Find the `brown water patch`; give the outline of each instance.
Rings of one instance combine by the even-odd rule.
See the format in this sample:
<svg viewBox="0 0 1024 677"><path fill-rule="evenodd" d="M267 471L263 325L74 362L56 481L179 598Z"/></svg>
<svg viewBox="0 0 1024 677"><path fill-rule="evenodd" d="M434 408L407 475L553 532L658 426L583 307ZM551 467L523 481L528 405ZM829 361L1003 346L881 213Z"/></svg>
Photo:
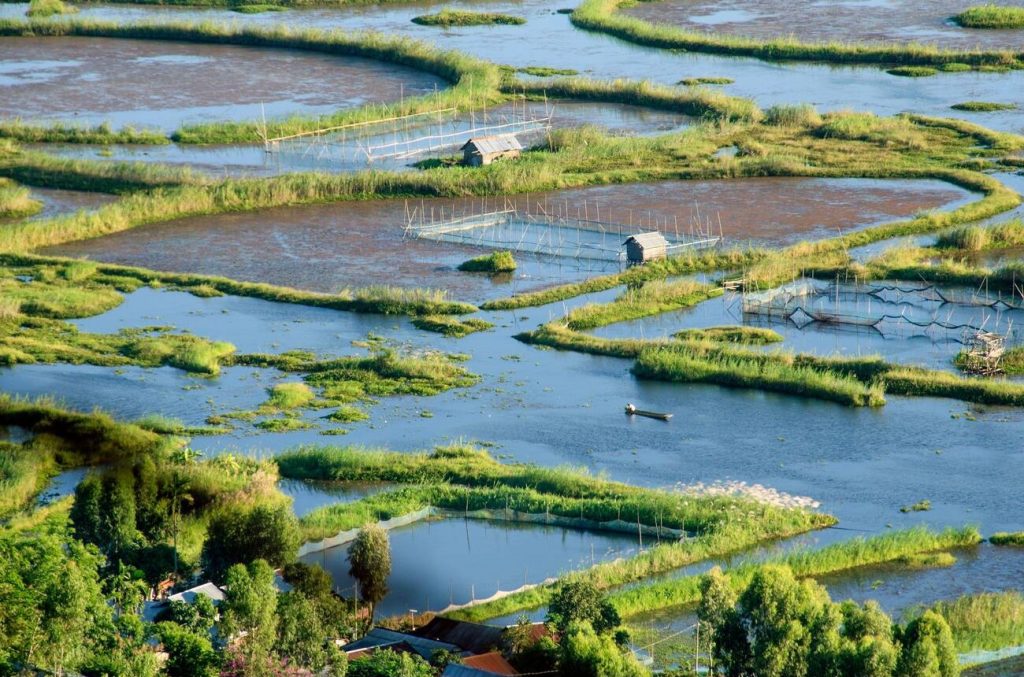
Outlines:
<svg viewBox="0 0 1024 677"><path fill-rule="evenodd" d="M445 85L439 78L407 68L365 59L310 53L295 50L137 40L72 37L50 38L18 38L0 39L0 116L77 118L92 122L99 119L172 129L185 120L258 118L260 103L266 104L268 115L336 109L374 102L398 99L404 89L406 95L426 92Z"/></svg>
<svg viewBox="0 0 1024 677"><path fill-rule="evenodd" d="M696 31L766 38L794 36L804 41L822 41L919 42L952 49L1020 50L1024 44L1024 31L963 29L949 19L967 8L983 3L978 0L923 0L912 2L901 0L798 0L794 2L783 0L667 0L656 2L644 2L624 12L651 22L665 23ZM1024 6L1023 0L1006 0L1002 5Z"/></svg>
<svg viewBox="0 0 1024 677"><path fill-rule="evenodd" d="M386 200L270 209L259 212L197 217L135 229L106 237L50 248L49 253L85 257L164 270L205 273L323 291L377 284L447 288L458 298L477 300L587 276L594 270L580 270L575 261L521 258L521 267L513 278L497 279L453 270L462 261L481 252L477 248L402 238L407 206L404 201ZM898 181L801 179L781 178L728 181L683 181L584 188L530 196L535 208L588 203L589 217L596 217L596 205L600 204L602 220L641 221L652 215L678 215L681 224L687 224L695 204L717 224L720 216L726 242L751 239L776 245L802 237L821 237L966 199L967 192L936 181ZM423 201L427 209L473 209L474 201Z"/></svg>

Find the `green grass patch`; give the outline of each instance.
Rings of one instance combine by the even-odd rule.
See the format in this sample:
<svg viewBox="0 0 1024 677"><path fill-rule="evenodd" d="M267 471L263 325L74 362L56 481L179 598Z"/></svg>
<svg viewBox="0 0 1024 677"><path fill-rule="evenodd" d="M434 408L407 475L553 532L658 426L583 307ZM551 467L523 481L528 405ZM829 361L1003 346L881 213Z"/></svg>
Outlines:
<svg viewBox="0 0 1024 677"><path fill-rule="evenodd" d="M506 14L445 9L439 12L415 17L410 21L419 25L448 27L461 26L508 25L522 25L526 23L525 18Z"/></svg>
<svg viewBox="0 0 1024 677"><path fill-rule="evenodd" d="M29 189L19 185L8 179L0 177L0 219L7 219L24 218L37 213L43 209L42 203L32 198Z"/></svg>
<svg viewBox="0 0 1024 677"><path fill-rule="evenodd" d="M937 68L926 66L900 66L885 70L888 74L896 76L917 78L922 77L930 77L935 75L939 72Z"/></svg>
<svg viewBox="0 0 1024 677"><path fill-rule="evenodd" d="M956 557L948 552L933 552L931 553L917 553L904 556L895 561L896 563L903 567L910 569L922 569L945 568L952 567L956 562Z"/></svg>
<svg viewBox="0 0 1024 677"><path fill-rule="evenodd" d="M938 69L943 72L965 72L973 70L973 68L970 64L955 62L951 62L938 65Z"/></svg>
<svg viewBox="0 0 1024 677"><path fill-rule="evenodd" d="M311 388L306 384L301 382L287 382L273 385L269 390L270 396L265 406L277 410L289 410L307 407L313 402L315 395Z"/></svg>
<svg viewBox="0 0 1024 677"><path fill-rule="evenodd" d="M952 17L953 21L963 27L969 28L992 29L1009 29L1024 28L1024 8L1016 6L1004 6L993 4L987 4L972 7Z"/></svg>
<svg viewBox="0 0 1024 677"><path fill-rule="evenodd" d="M270 12L279 12L286 11L287 7L274 4L244 4L231 7L231 11L244 14L256 14Z"/></svg>
<svg viewBox="0 0 1024 677"><path fill-rule="evenodd" d="M806 550L770 559L762 563L745 563L724 572L736 590L748 584L757 569L765 564L778 564L789 566L797 577L813 577L861 567L896 562L901 558L911 555L966 547L976 545L981 539L976 529L969 527L934 532L922 526L867 538L858 537L817 550ZM700 576L689 576L640 585L613 593L610 598L622 617L627 617L695 604L700 600Z"/></svg>
<svg viewBox="0 0 1024 677"><path fill-rule="evenodd" d="M793 360L762 360L737 354L712 356L695 351L653 348L641 352L632 371L638 378L691 383L709 383L729 387L749 388L828 400L851 406L880 406L885 403L884 392L879 385L867 385L852 376L795 364Z"/></svg>
<svg viewBox="0 0 1024 677"><path fill-rule="evenodd" d="M493 323L477 318L469 318L464 320L453 316L439 315L427 315L413 317L412 324L419 329L442 334L446 336L460 338L469 334L493 328Z"/></svg>
<svg viewBox="0 0 1024 677"><path fill-rule="evenodd" d="M719 296L723 293L722 289L687 279L673 281L655 280L628 289L612 303L604 304L587 304L571 311L566 318L566 323L569 328L577 331L595 328L615 323L637 319L697 305L701 302Z"/></svg>
<svg viewBox="0 0 1024 677"><path fill-rule="evenodd" d="M950 107L955 110L973 112L987 112L1013 110L1017 110L1017 105L1013 103L1004 103L977 101L969 101L955 104Z"/></svg>
<svg viewBox="0 0 1024 677"><path fill-rule="evenodd" d="M767 345L784 341L782 336L773 330L759 327L741 326L714 326L716 327L688 329L677 332L673 336L678 339L686 341L701 341L705 340L754 345Z"/></svg>
<svg viewBox="0 0 1024 677"><path fill-rule="evenodd" d="M992 535L989 540L993 545L1002 546L1011 546L1024 547L1024 532L999 532Z"/></svg>
<svg viewBox="0 0 1024 677"><path fill-rule="evenodd" d="M814 106L807 104L800 104L796 105L776 105L769 108L765 111L763 122L768 125L787 127L819 127L822 123L822 117Z"/></svg>
<svg viewBox="0 0 1024 677"><path fill-rule="evenodd" d="M578 75L578 71L573 69L538 66L517 67L514 71L536 77L571 76Z"/></svg>
<svg viewBox="0 0 1024 677"><path fill-rule="evenodd" d="M496 251L489 254L475 257L464 262L458 266L458 270L465 272L479 272L496 273L511 272L517 269L517 264L511 251Z"/></svg>
<svg viewBox="0 0 1024 677"><path fill-rule="evenodd" d="M900 512L904 513L930 511L931 509L931 504L930 500L925 499L912 504L903 506L900 508Z"/></svg>
<svg viewBox="0 0 1024 677"><path fill-rule="evenodd" d="M171 143L165 133L159 130L138 130L131 126L125 126L116 130L108 123L91 126L63 123L54 123L49 125L29 124L16 119L0 121L0 137L29 143L104 144L158 145Z"/></svg>
<svg viewBox="0 0 1024 677"><path fill-rule="evenodd" d="M958 651L964 653L981 650L991 651L1024 644L1024 596L1018 590L998 593L983 593L961 597L955 600L938 602L932 609L945 618L950 625Z"/></svg>
<svg viewBox="0 0 1024 677"><path fill-rule="evenodd" d="M29 6L26 12L26 16L36 19L46 18L57 15L76 13L79 9L60 0L30 0Z"/></svg>
<svg viewBox="0 0 1024 677"><path fill-rule="evenodd" d="M278 418L271 418L258 421L255 426L263 431L275 433L285 432L313 428L312 424L296 417L282 417Z"/></svg>
<svg viewBox="0 0 1024 677"><path fill-rule="evenodd" d="M680 80L678 84L686 86L715 85L726 85L735 83L734 79L726 77L693 77Z"/></svg>

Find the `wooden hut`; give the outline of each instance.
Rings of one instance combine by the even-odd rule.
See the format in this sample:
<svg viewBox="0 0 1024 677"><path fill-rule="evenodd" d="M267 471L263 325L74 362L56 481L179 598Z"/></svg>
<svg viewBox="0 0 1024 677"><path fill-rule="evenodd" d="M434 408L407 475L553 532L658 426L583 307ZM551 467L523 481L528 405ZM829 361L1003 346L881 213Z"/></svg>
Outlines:
<svg viewBox="0 0 1024 677"><path fill-rule="evenodd" d="M668 242L660 232L649 232L630 236L622 243L626 246L627 260L629 264L641 264L649 261L667 258Z"/></svg>
<svg viewBox="0 0 1024 677"><path fill-rule="evenodd" d="M464 164L471 166L489 165L495 160L503 158L518 158L523 148L514 134L504 134L471 138L468 142L461 147L464 154Z"/></svg>

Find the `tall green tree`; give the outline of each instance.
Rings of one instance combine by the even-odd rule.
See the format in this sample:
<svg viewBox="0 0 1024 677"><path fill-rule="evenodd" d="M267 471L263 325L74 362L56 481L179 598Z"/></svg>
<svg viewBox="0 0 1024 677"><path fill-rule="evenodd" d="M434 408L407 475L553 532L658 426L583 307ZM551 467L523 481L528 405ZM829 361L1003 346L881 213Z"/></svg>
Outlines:
<svg viewBox="0 0 1024 677"><path fill-rule="evenodd" d="M598 635L617 629L621 624L621 618L604 594L588 578L576 577L560 583L549 603L546 621L551 624L560 632L565 632L572 623L587 623Z"/></svg>
<svg viewBox="0 0 1024 677"><path fill-rule="evenodd" d="M610 635L597 633L587 621L570 623L561 639L560 673L566 677L646 677L649 673L636 659L631 652L619 646Z"/></svg>
<svg viewBox="0 0 1024 677"><path fill-rule="evenodd" d="M157 625L156 633L169 657L163 669L169 677L213 677L218 674L219 658L211 643L208 632L199 633L173 622L162 622Z"/></svg>
<svg viewBox="0 0 1024 677"><path fill-rule="evenodd" d="M297 520L288 505L261 505L253 507L234 506L215 515L211 520L202 553L203 566L208 577L219 583L224 582L228 569L234 564L251 562L260 559L275 567L284 565L296 558L301 537Z"/></svg>
<svg viewBox="0 0 1024 677"><path fill-rule="evenodd" d="M261 677L268 673L272 665L272 651L277 635L277 609L278 595L274 582L274 572L265 560L256 560L247 566L240 564L233 565L227 572L225 598L220 605L221 617L220 632L225 641L237 641L238 648L253 677Z"/></svg>
<svg viewBox="0 0 1024 677"><path fill-rule="evenodd" d="M387 580L391 572L391 557L389 539L385 530L376 524L368 524L361 528L349 549L348 558L350 565L349 574L358 581L360 598L370 606L370 618L372 623L376 606L388 593Z"/></svg>
<svg viewBox="0 0 1024 677"><path fill-rule="evenodd" d="M897 673L899 677L956 677L960 672L954 641L948 624L942 616L932 611L927 611L919 617L911 621L900 634L903 649L899 662Z"/></svg>
<svg viewBox="0 0 1024 677"><path fill-rule="evenodd" d="M292 664L318 672L328 665L327 633L312 601L301 593L293 590L279 596L277 612L278 616L275 650L280 656L289 658Z"/></svg>

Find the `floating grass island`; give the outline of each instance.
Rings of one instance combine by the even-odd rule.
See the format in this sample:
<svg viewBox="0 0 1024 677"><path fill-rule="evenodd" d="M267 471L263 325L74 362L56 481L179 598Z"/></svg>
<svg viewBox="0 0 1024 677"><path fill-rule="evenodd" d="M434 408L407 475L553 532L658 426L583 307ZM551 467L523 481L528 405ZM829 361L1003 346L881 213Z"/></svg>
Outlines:
<svg viewBox="0 0 1024 677"><path fill-rule="evenodd" d="M449 27L458 26L512 25L521 25L526 23L525 19L521 17L507 14L445 9L438 13L422 15L413 18L412 22L420 25Z"/></svg>
<svg viewBox="0 0 1024 677"><path fill-rule="evenodd" d="M987 4L972 7L952 17L953 21L964 28L988 29L1013 29L1024 28L1024 7Z"/></svg>
<svg viewBox="0 0 1024 677"><path fill-rule="evenodd" d="M66 14L70 14L78 12L77 8L60 0L31 0L26 15L30 18L37 19Z"/></svg>
<svg viewBox="0 0 1024 677"><path fill-rule="evenodd" d="M886 72L892 75L903 77L928 77L936 75L939 71L936 68L928 66L901 66L888 69Z"/></svg>
<svg viewBox="0 0 1024 677"><path fill-rule="evenodd" d="M518 266L511 251L497 251L489 254L476 257L468 260L459 265L458 270L465 272L503 273L515 271Z"/></svg>
<svg viewBox="0 0 1024 677"><path fill-rule="evenodd" d="M680 80L678 84L686 86L713 85L725 85L732 84L735 82L732 78L724 77L694 77Z"/></svg>
<svg viewBox="0 0 1024 677"><path fill-rule="evenodd" d="M1015 110L1019 107L1013 103L981 102L983 101L969 101L951 105L951 109L962 111L975 112L987 112Z"/></svg>

